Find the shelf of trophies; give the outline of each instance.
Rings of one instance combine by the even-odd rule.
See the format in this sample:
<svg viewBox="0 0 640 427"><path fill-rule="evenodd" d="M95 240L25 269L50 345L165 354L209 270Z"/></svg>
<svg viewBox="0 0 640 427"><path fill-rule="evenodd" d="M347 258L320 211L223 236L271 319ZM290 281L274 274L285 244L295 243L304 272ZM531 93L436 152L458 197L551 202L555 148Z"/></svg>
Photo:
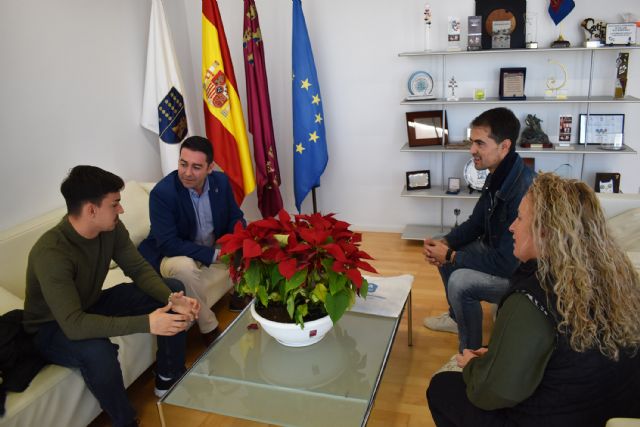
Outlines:
<svg viewBox="0 0 640 427"><path fill-rule="evenodd" d="M555 52L580 51L593 53L599 51L608 51L631 50L640 49L640 46L607 46L590 48L582 47L556 48L544 48L528 49L524 48L520 49L492 49L469 51L465 50L451 51L411 51L398 53L398 56L403 57L428 56L445 55L472 55L495 54L510 54L522 52L530 53L543 52Z"/></svg>
<svg viewBox="0 0 640 427"><path fill-rule="evenodd" d="M637 154L637 151L624 144L621 149L615 150L607 150L600 148L600 144L571 144L567 147L549 148L526 148L518 146L515 150L519 153L528 154L616 154ZM470 146L460 142L458 143L454 142L447 145L442 145L422 146L412 147L406 142L402 147L400 152L419 152L442 153L456 153L460 152L467 153Z"/></svg>
<svg viewBox="0 0 640 427"><path fill-rule="evenodd" d="M438 98L426 100L412 100L405 98L401 101L401 105L451 105L474 104L482 105L483 104L499 104L503 105L507 102L510 104L521 104L528 103L545 104L566 103L581 104L579 103L590 104L604 103L611 104L634 103L640 103L640 98L627 95L626 98L616 99L611 96L568 96L564 99L554 98L548 98L540 96L529 96L525 99L519 100L502 100L497 97L487 97L481 100L477 100L469 97L461 97L456 100L448 100L445 98Z"/></svg>
<svg viewBox="0 0 640 427"><path fill-rule="evenodd" d="M638 152L623 143L624 114L594 114L591 106L620 105L621 110L628 110L631 104L640 104L640 98L625 93L628 59L632 51L640 48L634 45L624 46L617 45L592 48L581 47L524 49L498 49L463 51L419 51L398 53L399 57L442 57L442 76L446 76L447 58L451 55L488 55L510 53L526 53L543 52L559 54L572 51L585 56L587 63L581 74L588 84L588 88L574 91L575 95L570 95L563 87L567 80L567 71L563 65L553 60L564 72L564 80L558 85L555 80L548 79L544 96L525 96L525 87L526 68L500 68L498 97L487 97L484 88L474 89L473 97L459 97L454 93L458 85L453 77L447 81L442 79L442 97L434 97L435 81L427 71L415 71L408 80L409 95L401 100L400 105L425 106L428 111L412 111L406 113L408 140L401 148L401 152L440 154L442 162L441 182L445 181L445 164L450 162L448 154L469 154L470 145L466 141L449 138L447 130L448 110L453 110L454 106L487 105L537 104L546 109L562 105L571 105L575 108L586 108L586 114L579 113L580 123L573 122L573 115L560 115L560 131L554 142L541 131L546 140L533 138L522 147L519 142L515 151L525 156L541 154L576 154L575 160L581 163L580 178L583 174L585 158L597 154L627 154L634 155ZM407 183L400 192L402 197L440 200L440 225L407 224L401 237L406 240L422 240L426 237L446 234L450 227L444 227L444 210L446 201L460 200L464 203L474 202L480 195L479 191L469 192L462 188L459 178L448 178L457 180L456 191L450 191L442 185L426 188L418 186L407 190L411 178L407 175ZM615 95L593 94L594 68L596 52L618 52ZM596 133L601 129L593 129L596 120L604 121L613 133L604 136ZM470 188L476 188L472 172L467 177L468 164L464 172L464 179ZM570 133L572 127L577 125L579 143L569 135L562 133L568 128ZM424 125L418 136L417 124ZM534 132L536 126L526 123ZM447 86L450 91L449 96L445 95ZM591 115L598 119L590 119Z"/></svg>

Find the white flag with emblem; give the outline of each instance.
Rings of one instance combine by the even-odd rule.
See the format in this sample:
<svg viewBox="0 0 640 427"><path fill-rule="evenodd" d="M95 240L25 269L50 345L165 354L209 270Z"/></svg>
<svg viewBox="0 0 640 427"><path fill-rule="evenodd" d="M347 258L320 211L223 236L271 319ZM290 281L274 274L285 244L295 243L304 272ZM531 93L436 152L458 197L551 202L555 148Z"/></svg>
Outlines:
<svg viewBox="0 0 640 427"><path fill-rule="evenodd" d="M176 169L178 165L180 144L188 133L187 117L183 86L173 44L166 21L163 6L161 0L152 0L147 56L146 72L141 121L141 126L159 135L160 152L162 171L164 176Z"/></svg>

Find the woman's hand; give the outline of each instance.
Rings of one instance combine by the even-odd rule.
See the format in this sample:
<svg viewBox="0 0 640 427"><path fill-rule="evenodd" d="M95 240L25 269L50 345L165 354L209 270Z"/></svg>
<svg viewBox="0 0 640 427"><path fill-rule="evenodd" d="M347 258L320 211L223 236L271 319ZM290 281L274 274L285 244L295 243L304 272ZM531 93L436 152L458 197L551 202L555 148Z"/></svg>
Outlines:
<svg viewBox="0 0 640 427"><path fill-rule="evenodd" d="M463 368L467 365L470 360L476 357L479 357L485 354L489 349L482 347L476 350L464 349L462 354L456 355L456 360L458 367Z"/></svg>

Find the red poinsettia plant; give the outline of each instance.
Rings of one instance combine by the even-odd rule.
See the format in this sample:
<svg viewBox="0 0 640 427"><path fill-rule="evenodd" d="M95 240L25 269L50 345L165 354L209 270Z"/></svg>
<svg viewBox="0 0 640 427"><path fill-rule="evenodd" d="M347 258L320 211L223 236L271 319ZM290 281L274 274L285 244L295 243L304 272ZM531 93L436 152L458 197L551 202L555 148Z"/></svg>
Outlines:
<svg viewBox="0 0 640 427"><path fill-rule="evenodd" d="M375 273L377 271L364 259L373 259L365 252L360 250L361 234L349 230L349 224L336 219L334 214L323 215L316 213L309 215L296 215L292 218L285 210L281 210L277 218L271 217L250 223L245 229L237 222L234 232L219 238L222 260L229 264L230 276L239 294L255 296L263 308L275 303L284 306L291 320L303 327L305 318L313 311L321 310L324 315L328 314L335 324L354 303L356 295L367 297L368 284L361 274L360 269Z"/></svg>

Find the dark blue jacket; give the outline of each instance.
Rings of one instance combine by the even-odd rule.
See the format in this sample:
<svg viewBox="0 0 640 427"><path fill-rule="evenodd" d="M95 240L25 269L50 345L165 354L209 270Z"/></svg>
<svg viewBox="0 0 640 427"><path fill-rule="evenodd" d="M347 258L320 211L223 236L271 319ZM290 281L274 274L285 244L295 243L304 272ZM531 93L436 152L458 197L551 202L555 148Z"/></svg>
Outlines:
<svg viewBox="0 0 640 427"><path fill-rule="evenodd" d="M158 182L150 194L149 205L151 228L149 236L140 244L138 248L143 257L158 271L162 257L187 256L209 267L213 259L214 247L201 246L193 242L197 229L195 213L188 189L184 187L178 177L176 170ZM214 171L208 176L209 186L209 196L211 204L215 239L233 231L234 224L239 221L246 225L243 215L235 200L228 179L224 173Z"/></svg>
<svg viewBox="0 0 640 427"><path fill-rule="evenodd" d="M518 154L516 160L499 190L496 191L493 201L486 183L481 195L469 218L444 237L452 249L456 250L455 262L456 268L467 268L502 277L510 277L520 263L513 254L513 238L508 228L517 216L518 207L534 178L534 172L526 166ZM487 247L486 253L482 256L473 256L465 253L463 246L480 238Z"/></svg>

